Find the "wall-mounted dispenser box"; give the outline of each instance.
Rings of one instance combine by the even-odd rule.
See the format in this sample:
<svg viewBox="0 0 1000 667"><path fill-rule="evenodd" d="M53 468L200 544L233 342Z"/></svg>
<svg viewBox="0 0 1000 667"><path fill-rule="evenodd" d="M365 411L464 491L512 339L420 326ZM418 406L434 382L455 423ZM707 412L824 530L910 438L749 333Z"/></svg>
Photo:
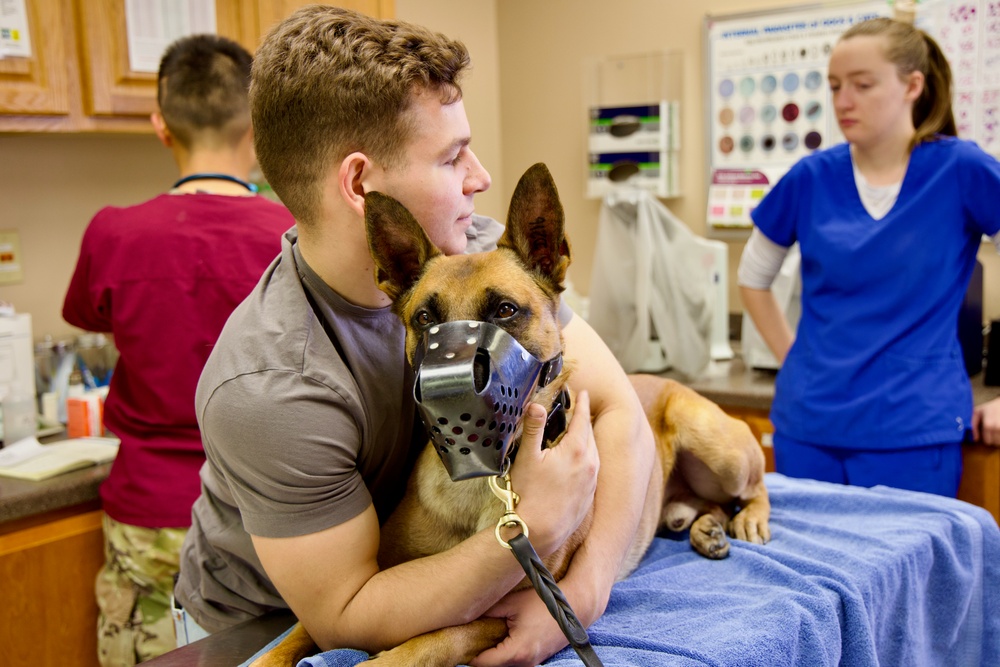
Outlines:
<svg viewBox="0 0 1000 667"><path fill-rule="evenodd" d="M601 198L616 188L624 186L648 190L658 197L673 197L679 194L679 173L678 156L676 152L661 151L637 152L590 153L589 158L590 162L587 184L587 196L591 198Z"/></svg>
<svg viewBox="0 0 1000 667"><path fill-rule="evenodd" d="M592 58L586 63L588 128L587 143L587 197L600 199L616 188L638 188L647 190L659 197L675 197L681 195L679 174L680 126L681 56L679 52L656 53Z"/></svg>
<svg viewBox="0 0 1000 667"><path fill-rule="evenodd" d="M680 146L679 121L679 102L661 101L653 104L625 106L598 106L590 108L590 119L588 149L593 153L608 153L638 151L677 151Z"/></svg>

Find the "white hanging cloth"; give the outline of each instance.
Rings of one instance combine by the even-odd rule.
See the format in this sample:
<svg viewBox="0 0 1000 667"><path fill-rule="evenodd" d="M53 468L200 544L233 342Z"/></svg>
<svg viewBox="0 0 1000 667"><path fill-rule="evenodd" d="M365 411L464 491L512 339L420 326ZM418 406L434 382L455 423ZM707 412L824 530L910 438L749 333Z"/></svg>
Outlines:
<svg viewBox="0 0 1000 667"><path fill-rule="evenodd" d="M710 338L715 294L712 275L704 264L703 239L697 236L678 218L648 191L636 189L609 192L602 205L590 289L590 324L603 339L628 373L640 370L653 345L659 345L669 366L691 378L703 373L710 363Z"/></svg>

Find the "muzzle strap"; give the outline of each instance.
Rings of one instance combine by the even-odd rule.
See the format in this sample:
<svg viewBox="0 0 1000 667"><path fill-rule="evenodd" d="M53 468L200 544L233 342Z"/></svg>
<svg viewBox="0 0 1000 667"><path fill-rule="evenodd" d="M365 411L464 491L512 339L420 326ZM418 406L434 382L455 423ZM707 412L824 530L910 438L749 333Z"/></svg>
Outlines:
<svg viewBox="0 0 1000 667"><path fill-rule="evenodd" d="M568 425L567 418L567 410L571 409L569 392L563 389L558 396L548 415L543 440L543 446L547 443L553 442L564 433Z"/></svg>
<svg viewBox="0 0 1000 667"><path fill-rule="evenodd" d="M538 388L546 386L558 376L562 372L563 364L563 354L559 354L543 364L539 375Z"/></svg>

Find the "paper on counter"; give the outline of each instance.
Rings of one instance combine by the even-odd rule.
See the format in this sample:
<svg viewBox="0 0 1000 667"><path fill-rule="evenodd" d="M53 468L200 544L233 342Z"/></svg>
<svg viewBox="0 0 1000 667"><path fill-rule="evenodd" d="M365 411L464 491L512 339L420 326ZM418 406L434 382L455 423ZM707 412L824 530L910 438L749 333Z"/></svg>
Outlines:
<svg viewBox="0 0 1000 667"><path fill-rule="evenodd" d="M10 457L15 463L4 463L5 459L0 458L0 476L10 477L35 481L47 479L67 472L100 464L113 460L117 454L120 440L116 438L88 437L71 439L45 445L39 444L35 438L26 438L0 451L0 457L9 449L16 447L20 448Z"/></svg>
<svg viewBox="0 0 1000 667"><path fill-rule="evenodd" d="M30 436L13 443L0 449L0 467L14 466L44 452L44 446L40 444L36 437Z"/></svg>

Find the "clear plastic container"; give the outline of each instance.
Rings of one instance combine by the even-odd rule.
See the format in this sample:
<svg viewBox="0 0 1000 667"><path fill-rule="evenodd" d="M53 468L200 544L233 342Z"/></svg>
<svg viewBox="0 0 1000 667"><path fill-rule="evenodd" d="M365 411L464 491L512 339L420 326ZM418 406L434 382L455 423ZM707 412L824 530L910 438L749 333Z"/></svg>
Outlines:
<svg viewBox="0 0 1000 667"><path fill-rule="evenodd" d="M36 435L37 415L35 399L34 395L22 393L18 384L11 384L1 402L3 418L3 441L6 446L25 438Z"/></svg>

